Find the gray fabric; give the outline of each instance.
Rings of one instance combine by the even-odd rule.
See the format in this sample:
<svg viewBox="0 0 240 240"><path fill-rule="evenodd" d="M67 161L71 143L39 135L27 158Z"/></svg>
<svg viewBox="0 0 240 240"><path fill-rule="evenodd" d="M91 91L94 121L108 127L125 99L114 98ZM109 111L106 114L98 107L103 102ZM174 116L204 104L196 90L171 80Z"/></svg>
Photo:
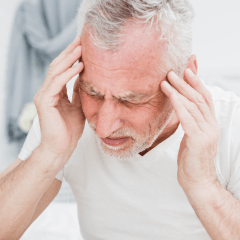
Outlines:
<svg viewBox="0 0 240 240"><path fill-rule="evenodd" d="M7 85L6 113L8 141L20 141L27 136L19 128L17 124L17 120L25 103L32 102L35 95L42 85L45 79L47 70L52 60L58 56L77 35L77 13L82 0L24 0L19 6L16 13L12 30L9 48L7 76L6 75Z"/></svg>

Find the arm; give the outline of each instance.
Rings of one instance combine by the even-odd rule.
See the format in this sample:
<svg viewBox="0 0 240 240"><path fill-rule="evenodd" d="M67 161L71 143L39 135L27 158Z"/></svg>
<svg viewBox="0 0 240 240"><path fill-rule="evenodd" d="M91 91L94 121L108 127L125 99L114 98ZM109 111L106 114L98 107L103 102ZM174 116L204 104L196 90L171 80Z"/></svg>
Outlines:
<svg viewBox="0 0 240 240"><path fill-rule="evenodd" d="M12 171L0 179L0 239L3 240L19 239L24 232L36 217L36 213L38 216L44 209L39 205L40 209L36 209L39 202L42 197L54 180L55 177L62 167L62 159L38 147L33 153L29 159L23 162Z"/></svg>
<svg viewBox="0 0 240 240"><path fill-rule="evenodd" d="M85 123L85 117L82 110L79 89L79 78L74 85L73 98L72 102L69 101L67 93L66 85L72 78L83 70L83 63L72 66L81 56L80 38L78 37L75 41L66 48L51 64L45 82L33 99L36 106L39 117L39 122L41 130L41 143L35 150L31 149L29 151L33 152L29 159L22 163L9 173L0 179L0 240L14 240L19 239L28 226L34 221L38 213L47 205L46 203L38 205L41 198L49 198L44 195L58 173L68 161L77 145L83 131Z"/></svg>
<svg viewBox="0 0 240 240"><path fill-rule="evenodd" d="M185 193L191 205L199 219L211 238L214 240L240 240L240 202L218 182L216 184L211 186L208 190L206 189L201 190L196 188L196 191L186 192Z"/></svg>
<svg viewBox="0 0 240 240"><path fill-rule="evenodd" d="M33 215L29 223L26 228L23 232L22 234L26 233L25 232L31 225L41 214L49 205L55 198L57 195L61 187L62 183L61 181L55 178L51 184L48 189L44 194L39 202Z"/></svg>
<svg viewBox="0 0 240 240"><path fill-rule="evenodd" d="M240 239L240 203L226 190L221 186L217 179L214 164L214 160L216 156L217 152L218 139L220 134L220 129L215 114L214 106L211 94L202 83L198 77L188 69L185 72L185 81L172 72L168 76L171 85L165 81L161 85L164 92L170 99L172 105L185 132L184 136L181 143L178 155L178 171L177 175L179 184L183 189L190 203L206 230L213 240L236 240Z"/></svg>

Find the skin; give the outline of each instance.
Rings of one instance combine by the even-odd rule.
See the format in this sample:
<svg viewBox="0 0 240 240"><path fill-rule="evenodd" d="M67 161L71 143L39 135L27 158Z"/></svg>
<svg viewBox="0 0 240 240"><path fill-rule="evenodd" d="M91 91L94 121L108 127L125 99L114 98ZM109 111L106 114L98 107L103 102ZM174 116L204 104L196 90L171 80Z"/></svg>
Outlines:
<svg viewBox="0 0 240 240"><path fill-rule="evenodd" d="M133 24L126 25L126 32L125 43L118 52L114 53L107 52L93 45L91 38L87 31L84 31L81 37L82 55L82 61L84 64L84 71L79 75L82 81L89 84L101 97L97 97L89 96L89 92L83 83L81 90L81 101L84 114L99 138L109 138L119 136L124 136L122 130L127 128L141 136L141 139L146 139L146 134L150 135L149 141L154 138L154 134L165 125L169 118L171 113L173 113L171 120L151 145L147 149L143 149L139 154L144 155L175 132L179 124L179 120L173 110L169 99L160 88L160 83L167 78L166 74L156 71L159 65L164 66L164 61L161 60L163 48L165 43L157 41L160 33L153 28L149 30L148 28L143 26L140 21ZM113 97L118 96L123 96L130 91L137 92L149 95L142 100L126 102L120 102ZM127 141L123 150L114 150L115 156L120 154L127 148L131 147L135 142L132 141ZM196 58L192 55L188 64L196 73Z"/></svg>
<svg viewBox="0 0 240 240"><path fill-rule="evenodd" d="M240 233L239 229L240 219L240 206L239 201L218 182L215 171L214 162L217 152L217 147L220 130L215 114L213 100L211 94L200 80L190 69L185 69L185 81L177 76L171 71L168 75L169 83L165 81L161 82L161 88L169 98L181 124L185 133L180 146L177 162L178 164L178 171L177 175L178 181L187 196L188 200L205 229L213 240L218 240L239 239Z"/></svg>
<svg viewBox="0 0 240 240"><path fill-rule="evenodd" d="M90 44L89 36L83 34L82 49L82 59L86 68L79 77L85 81L89 81L102 96L102 100L93 99L81 90L82 109L92 127L101 138L110 137L126 126L132 128L143 137L149 123L153 132L168 122L164 116L175 110L171 119L151 146L140 152L141 156L145 154L174 133L180 122L185 133L181 143L177 159L178 167L177 178L189 201L196 214L211 238L215 240L239 239L239 222L240 204L218 181L215 173L214 162L217 151L217 145L220 132L218 123L215 114L212 96L197 76L197 63L195 55L191 56L183 77L178 77L173 71L169 71L166 77L155 70L161 61L161 50L163 46L157 40L156 32L145 32L137 26L129 25L127 29L128 33L125 45L121 50L113 54L107 53ZM113 96L129 90L147 93L155 99L155 104L151 104L146 108L128 108L115 101ZM172 108L165 107L170 103ZM134 143L128 142L128 146Z"/></svg>
<svg viewBox="0 0 240 240"><path fill-rule="evenodd" d="M131 38L126 45L125 53L112 55L97 50L93 53L90 48L86 48L87 44L81 48L79 37L51 63L47 77L43 85L34 99L38 112L42 136L40 150L47 153L57 172L64 166L75 149L84 129L85 113L88 121L95 121L97 134L103 137L110 136L123 135L122 127L128 126L132 130L140 132L145 130L147 125L151 125L151 134L167 121L161 118L167 115L172 110L165 106L171 106L175 113L158 139L152 146L170 136L180 122L185 133L180 146L177 162L178 166L177 178L197 216L212 239L219 240L239 239L240 233L239 227L240 223L240 202L218 182L214 167L214 160L216 156L218 139L220 132L218 123L215 114L213 100L211 94L196 75L197 64L195 55L191 56L183 78L176 76L172 70L167 75L168 83L165 77L153 70L152 66L156 66L156 57L150 48L154 48L154 37L156 33L149 34L145 32L141 36L140 31L136 33L137 27L128 32L134 43L131 46ZM130 110L113 99L113 95L130 89L152 92L150 98L155 96L154 104L150 104L143 114L143 108L134 109ZM99 89L105 96L103 103L96 100L92 101L83 91L79 92L81 85L78 77L74 86L72 103L68 99L66 85L76 74L100 78L91 79ZM73 63L82 56L86 64L85 73L82 71L84 66L82 62L73 67ZM122 58L117 65L117 55ZM135 54L131 54L131 50L135 50ZM143 75L148 81L143 81ZM96 53L96 60L92 57ZM102 60L105 65L100 65ZM44 171L49 174L49 169ZM142 42L142 48L138 47ZM160 49L155 47L156 52ZM89 59L87 59L88 53L89 49ZM126 80L126 76L131 77ZM4 235L4 239L9 239ZM141 71L142 75L137 73ZM151 41L152 45L147 42Z"/></svg>

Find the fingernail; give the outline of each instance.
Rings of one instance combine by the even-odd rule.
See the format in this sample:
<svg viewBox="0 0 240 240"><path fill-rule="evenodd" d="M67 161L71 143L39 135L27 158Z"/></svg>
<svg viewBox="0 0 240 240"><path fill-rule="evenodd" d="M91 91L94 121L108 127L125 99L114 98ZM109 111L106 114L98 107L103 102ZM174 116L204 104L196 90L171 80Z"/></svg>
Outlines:
<svg viewBox="0 0 240 240"><path fill-rule="evenodd" d="M81 47L79 46L77 46L74 51L75 52L79 51Z"/></svg>
<svg viewBox="0 0 240 240"><path fill-rule="evenodd" d="M77 41L79 37L78 35L74 40L73 42L77 42Z"/></svg>
<svg viewBox="0 0 240 240"><path fill-rule="evenodd" d="M170 71L170 74L169 72L170 77L174 78L175 79L179 77L174 73L176 72Z"/></svg>
<svg viewBox="0 0 240 240"><path fill-rule="evenodd" d="M191 77L194 77L194 73L190 70L192 69L187 68L186 70L187 74Z"/></svg>
<svg viewBox="0 0 240 240"><path fill-rule="evenodd" d="M167 81L163 81L164 87L169 90L171 90L171 86L170 85Z"/></svg>

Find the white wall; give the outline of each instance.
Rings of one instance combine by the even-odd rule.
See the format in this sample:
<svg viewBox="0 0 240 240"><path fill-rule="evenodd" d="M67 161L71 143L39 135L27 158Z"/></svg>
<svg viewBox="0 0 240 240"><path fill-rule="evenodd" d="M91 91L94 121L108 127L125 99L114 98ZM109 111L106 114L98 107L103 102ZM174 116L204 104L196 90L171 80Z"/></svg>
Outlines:
<svg viewBox="0 0 240 240"><path fill-rule="evenodd" d="M240 61L239 57L240 53L240 0L190 0L194 8L196 17L194 23L193 48L193 52L198 56L199 70L202 71L209 71L213 69L229 74L240 75Z"/></svg>

